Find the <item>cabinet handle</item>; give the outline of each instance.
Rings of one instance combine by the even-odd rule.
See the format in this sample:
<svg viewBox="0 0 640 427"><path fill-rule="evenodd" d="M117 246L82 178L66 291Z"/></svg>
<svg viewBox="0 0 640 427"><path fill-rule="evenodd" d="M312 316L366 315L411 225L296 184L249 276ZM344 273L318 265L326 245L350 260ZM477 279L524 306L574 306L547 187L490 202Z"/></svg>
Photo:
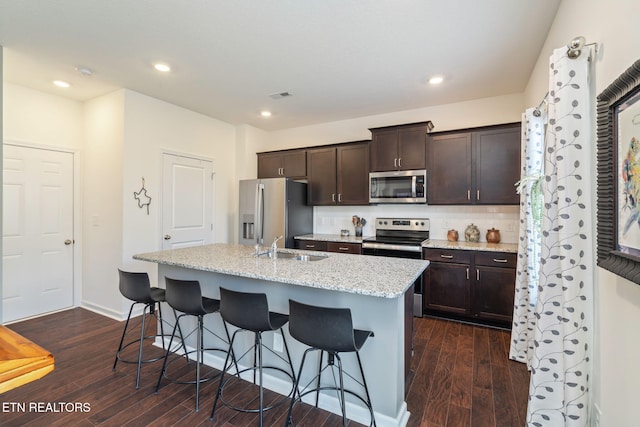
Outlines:
<svg viewBox="0 0 640 427"><path fill-rule="evenodd" d="M470 200L470 190L467 190L467 199Z"/></svg>
<svg viewBox="0 0 640 427"><path fill-rule="evenodd" d="M466 279L469 280L469 268L466 268Z"/></svg>
<svg viewBox="0 0 640 427"><path fill-rule="evenodd" d="M452 259L453 257L453 255L445 255L441 254L440 257L443 258L448 259Z"/></svg>
<svg viewBox="0 0 640 427"><path fill-rule="evenodd" d="M506 259L493 259L494 262L501 263L506 263L509 261Z"/></svg>
<svg viewBox="0 0 640 427"><path fill-rule="evenodd" d="M309 249L310 248L315 248L315 245L313 244L309 244L305 245L305 248Z"/></svg>
<svg viewBox="0 0 640 427"><path fill-rule="evenodd" d="M479 269L476 269L476 280L478 281L480 280L480 276Z"/></svg>
<svg viewBox="0 0 640 427"><path fill-rule="evenodd" d="M336 202L335 193L332 193L332 202Z"/></svg>
<svg viewBox="0 0 640 427"><path fill-rule="evenodd" d="M338 197L338 202L342 202L341 192L340 194L339 192Z"/></svg>
<svg viewBox="0 0 640 427"><path fill-rule="evenodd" d="M402 167L401 162L401 158L398 158L398 167Z"/></svg>
<svg viewBox="0 0 640 427"><path fill-rule="evenodd" d="M349 248L347 247L339 247L338 250L341 251L349 251Z"/></svg>
<svg viewBox="0 0 640 427"><path fill-rule="evenodd" d="M477 190L477 199L479 202L480 198L480 190Z"/></svg>
<svg viewBox="0 0 640 427"><path fill-rule="evenodd" d="M396 158L394 158L394 167L398 167L397 162L398 159Z"/></svg>

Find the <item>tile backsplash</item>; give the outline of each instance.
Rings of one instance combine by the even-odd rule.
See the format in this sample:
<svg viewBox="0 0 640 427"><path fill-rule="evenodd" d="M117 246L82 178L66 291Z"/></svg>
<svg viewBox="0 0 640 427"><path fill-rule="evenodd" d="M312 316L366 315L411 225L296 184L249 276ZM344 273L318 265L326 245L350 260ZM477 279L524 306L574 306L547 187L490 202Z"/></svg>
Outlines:
<svg viewBox="0 0 640 427"><path fill-rule="evenodd" d="M472 223L478 226L481 232L480 241L486 242L486 233L488 229L495 228L500 230L501 243L517 243L518 239L519 211L519 206L444 206L410 205L334 206L314 206L314 233L323 234L339 234L341 229L348 229L353 236L355 232L351 217L355 215L366 219L367 223L363 229L363 237L375 235L374 219L380 217L387 217L430 218L430 238L434 239L445 240L449 229L455 229L459 232L460 240L464 240L464 233L467 226Z"/></svg>

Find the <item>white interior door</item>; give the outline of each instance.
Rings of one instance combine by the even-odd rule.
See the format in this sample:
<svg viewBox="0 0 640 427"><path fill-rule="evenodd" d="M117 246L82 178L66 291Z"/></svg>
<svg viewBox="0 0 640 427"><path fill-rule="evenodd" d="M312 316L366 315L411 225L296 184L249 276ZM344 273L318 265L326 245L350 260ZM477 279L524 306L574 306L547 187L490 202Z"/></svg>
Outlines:
<svg viewBox="0 0 640 427"><path fill-rule="evenodd" d="M3 166L3 323L70 307L73 301L73 153L4 144Z"/></svg>
<svg viewBox="0 0 640 427"><path fill-rule="evenodd" d="M182 247L208 244L213 242L213 163L209 160L186 157L164 153L163 158L163 195L162 199L163 249L172 249Z"/></svg>

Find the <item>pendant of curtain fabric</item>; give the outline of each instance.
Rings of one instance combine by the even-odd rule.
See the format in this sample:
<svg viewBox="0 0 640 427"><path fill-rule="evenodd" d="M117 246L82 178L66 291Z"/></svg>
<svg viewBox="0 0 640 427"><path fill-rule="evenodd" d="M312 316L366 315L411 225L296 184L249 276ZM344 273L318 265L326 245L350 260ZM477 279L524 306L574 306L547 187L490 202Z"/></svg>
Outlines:
<svg viewBox="0 0 640 427"><path fill-rule="evenodd" d="M519 242L516 275L513 322L511 338L510 355L511 359L525 363L529 366L533 353L533 332L536 319L534 312L537 301L541 243L541 224L542 204L541 183L543 171L543 155L546 109L543 114L536 115L536 108L528 108L522 116L521 166L522 170L518 190L520 194L520 213Z"/></svg>
<svg viewBox="0 0 640 427"><path fill-rule="evenodd" d="M566 48L555 49L551 59L549 72L548 122L544 154L544 176L542 187L544 201L538 293L534 313L536 319L530 332L532 354L528 360L531 372L530 393L527 425L587 425L589 418L589 380L591 352L593 312L592 303L593 263L592 250L592 187L594 180L591 175L592 149L589 74L589 55L581 55L575 59L567 58Z"/></svg>

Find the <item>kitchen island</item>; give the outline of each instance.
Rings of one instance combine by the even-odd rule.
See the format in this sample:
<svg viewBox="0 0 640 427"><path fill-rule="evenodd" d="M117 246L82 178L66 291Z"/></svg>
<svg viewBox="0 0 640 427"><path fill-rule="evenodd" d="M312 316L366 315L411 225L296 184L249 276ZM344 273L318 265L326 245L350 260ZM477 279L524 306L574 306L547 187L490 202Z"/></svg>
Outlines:
<svg viewBox="0 0 640 427"><path fill-rule="evenodd" d="M405 401L405 380L411 353L413 284L428 266L428 261L383 257L287 250L281 251L319 255L319 261L302 261L281 256L275 260L267 256L255 256L253 247L228 244L215 244L135 255L134 259L158 263L159 286L164 286L164 278L200 280L204 296L219 298L219 286L245 292L262 292L267 294L270 310L288 314L288 300L293 299L307 304L351 308L354 327L373 331L375 336L366 342L361 354L378 426L404 426L409 416ZM355 400L349 400L347 413L350 418L365 425L369 423L369 412ZM288 393L291 385L281 378L273 376L265 379L265 387L284 394ZM306 347L292 339L285 328L294 364L297 368ZM320 398L320 407L340 414L339 404L334 393L328 393ZM345 355L343 361L346 370L352 373L358 372L355 356ZM209 353L204 362L219 369L224 364L221 356ZM208 316L206 326L212 330L222 331L220 316ZM236 352L243 351L252 344L252 338L246 333L246 340L237 345ZM303 372L302 385L314 376L313 368ZM281 350L273 345L275 341L265 335L265 342L276 351ZM360 391L356 383L347 383L345 387ZM215 338L205 336L205 342Z"/></svg>

